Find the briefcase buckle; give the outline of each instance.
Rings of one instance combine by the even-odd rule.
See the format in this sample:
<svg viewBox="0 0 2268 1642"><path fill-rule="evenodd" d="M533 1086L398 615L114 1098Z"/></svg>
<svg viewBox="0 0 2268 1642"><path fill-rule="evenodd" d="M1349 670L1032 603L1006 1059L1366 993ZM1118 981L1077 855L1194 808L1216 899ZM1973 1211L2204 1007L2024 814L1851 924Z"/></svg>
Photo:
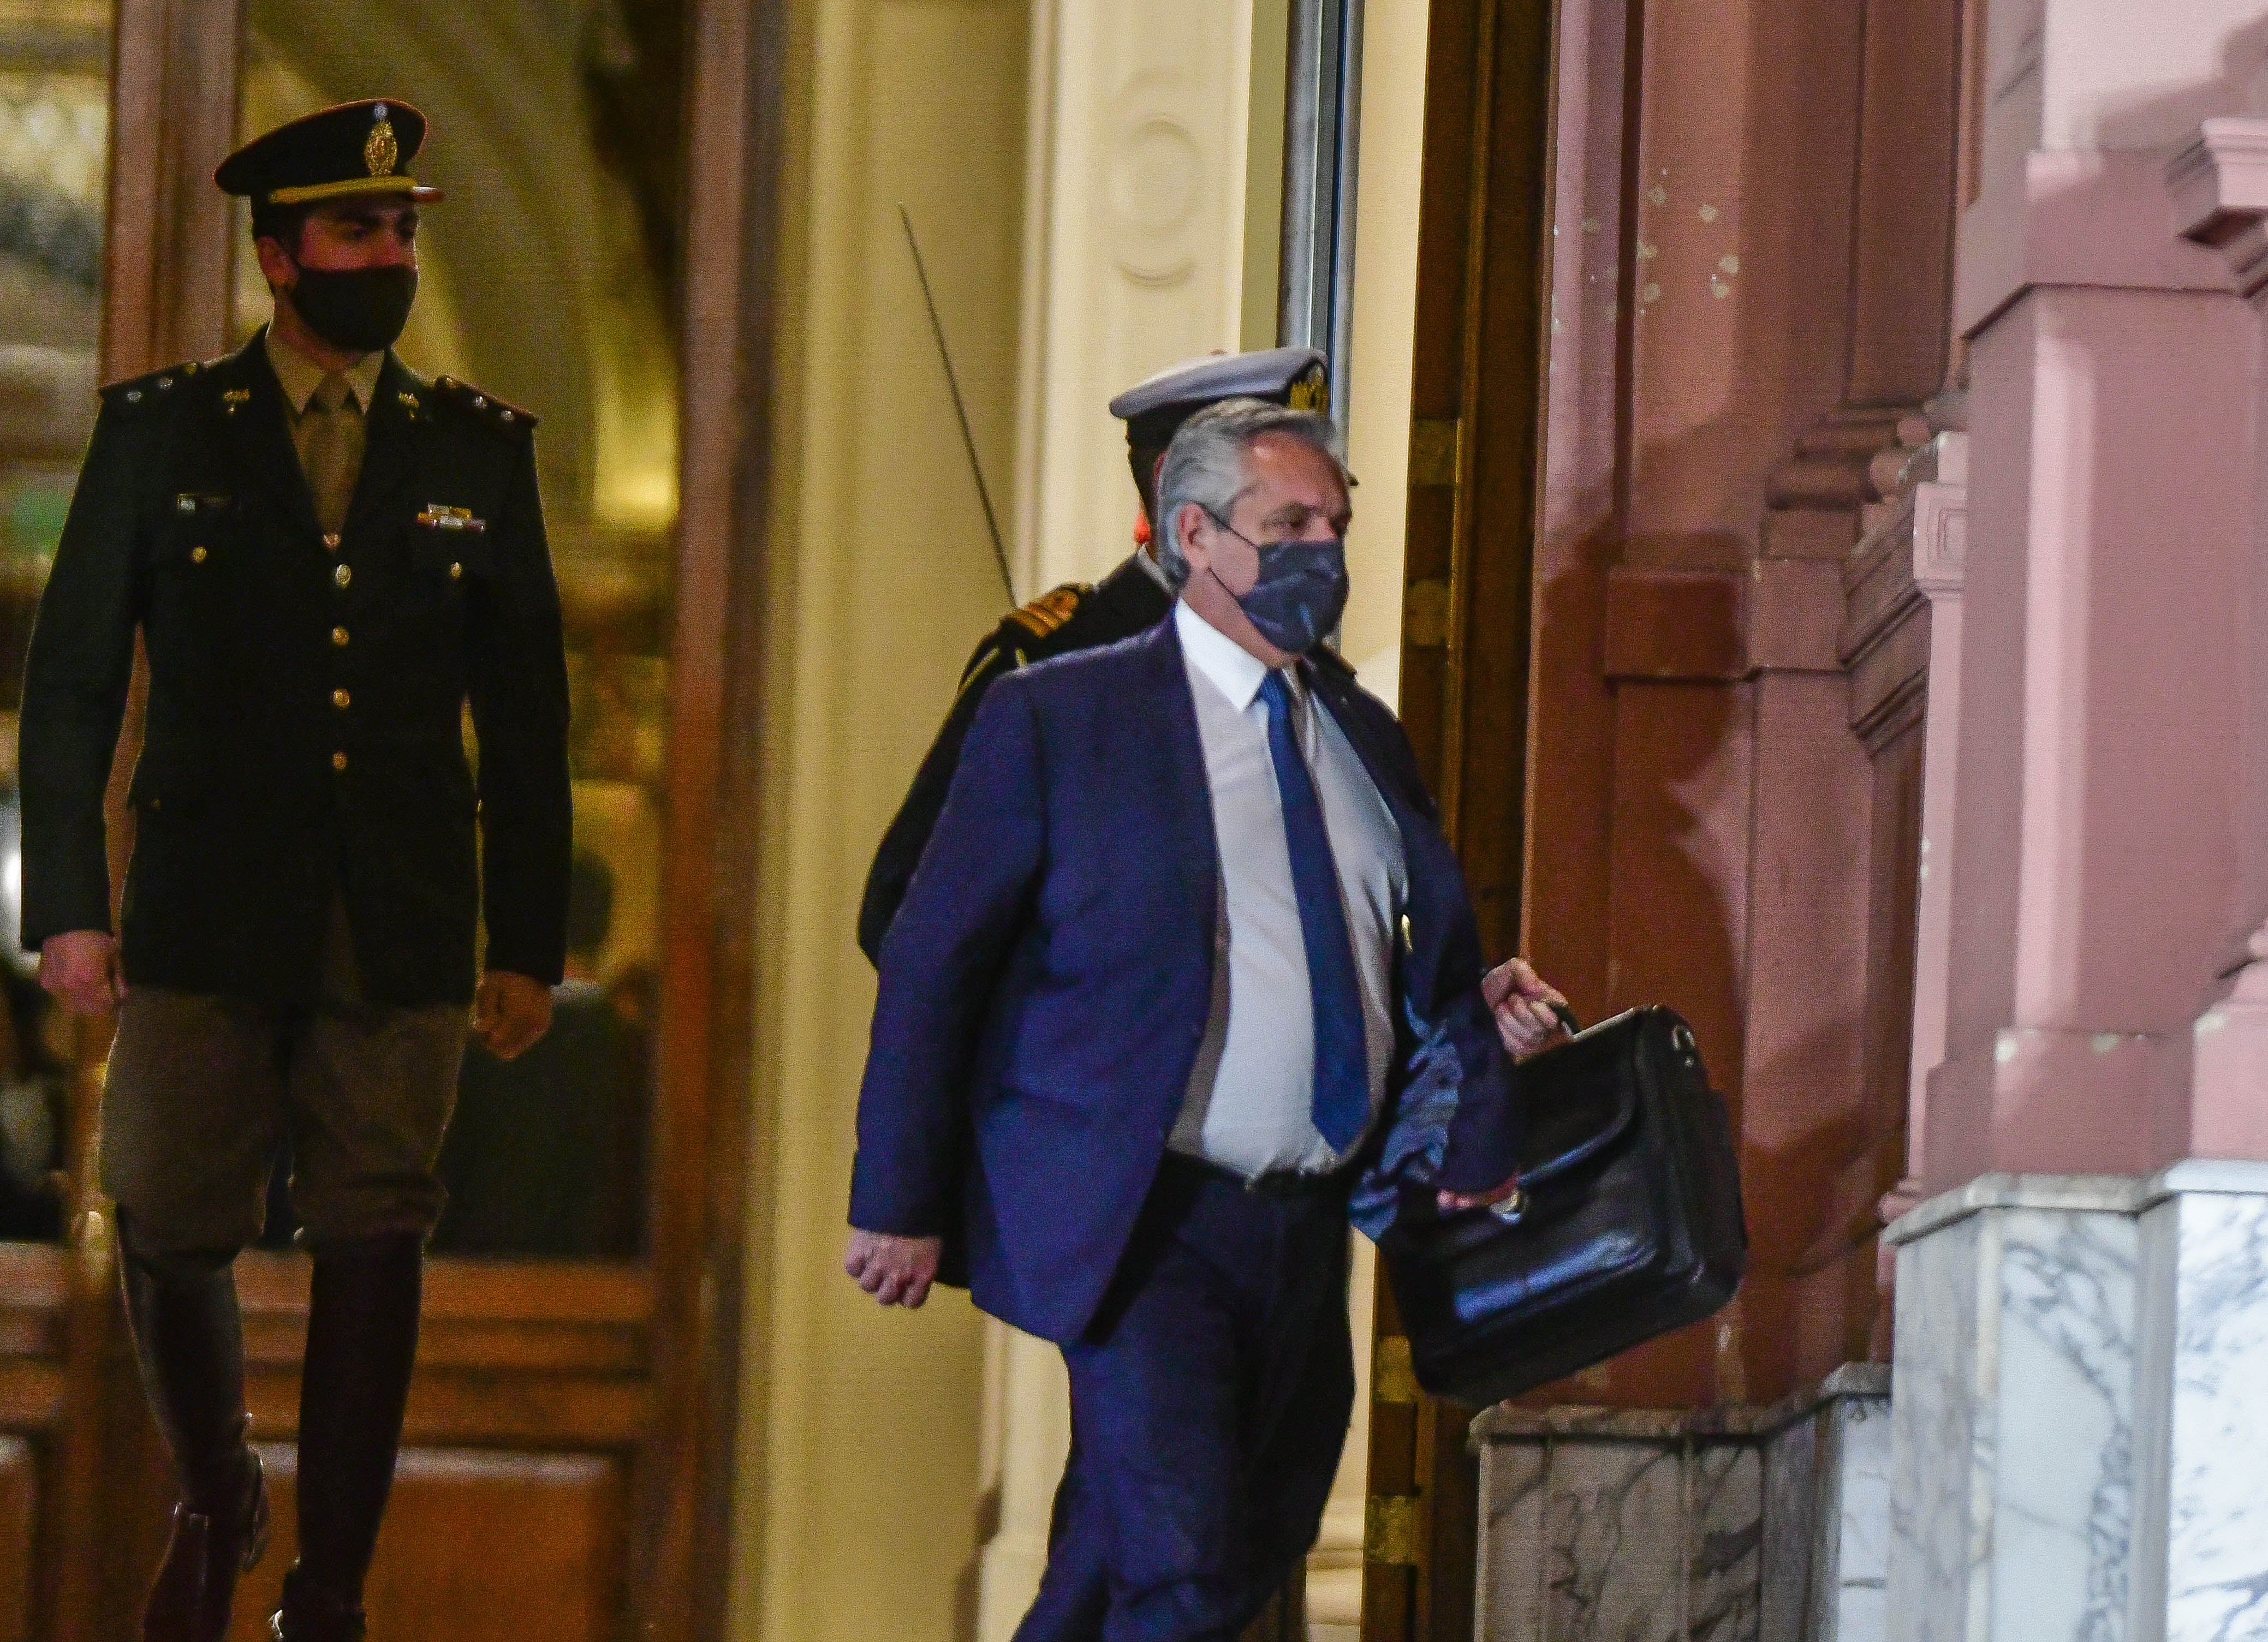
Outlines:
<svg viewBox="0 0 2268 1642"><path fill-rule="evenodd" d="M1488 1206L1489 1213L1507 1224L1515 1223L1523 1217L1528 1207L1528 1199L1524 1190L1516 1185L1508 1196Z"/></svg>

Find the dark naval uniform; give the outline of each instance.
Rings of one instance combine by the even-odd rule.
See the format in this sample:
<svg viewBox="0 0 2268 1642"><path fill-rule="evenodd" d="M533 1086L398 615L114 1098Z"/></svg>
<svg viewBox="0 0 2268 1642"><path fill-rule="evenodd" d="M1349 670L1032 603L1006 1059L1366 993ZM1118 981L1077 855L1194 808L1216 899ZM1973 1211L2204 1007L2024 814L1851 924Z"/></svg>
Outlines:
<svg viewBox="0 0 2268 1642"><path fill-rule="evenodd" d="M978 644L962 674L957 695L899 810L881 840L867 879L858 918L858 944L871 961L879 961L880 949L943 807L966 737L987 688L1000 677L1018 668L1060 655L1112 643L1145 631L1169 612L1174 597L1147 555L1138 551L1098 584L1066 584L1010 614Z"/></svg>
<svg viewBox="0 0 2268 1642"><path fill-rule="evenodd" d="M877 851L862 898L858 927L858 946L871 962L879 963L881 946L941 812L969 729L989 685L1005 673L1054 656L1116 642L1145 632L1169 612L1175 597L1146 551L1138 550L1098 584L1066 584L1006 616L973 653L948 714ZM1154 508L1152 480L1157 464L1181 424L1204 407L1231 397L1252 397L1320 411L1328 402L1326 356L1314 348L1285 348L1235 355L1209 355L1171 366L1114 398L1109 409L1126 423L1130 464L1142 503L1145 531Z"/></svg>
<svg viewBox="0 0 2268 1642"><path fill-rule="evenodd" d="M122 923L128 984L279 1003L313 1000L335 906L342 903L362 989L374 1003L463 1006L473 996L476 916L485 905L489 965L554 984L562 975L570 832L565 680L559 611L537 495L530 416L460 383L427 383L387 353L367 414L367 450L344 528L328 542L295 456L283 392L260 341L210 366L190 364L108 388L31 642L22 724L25 942L111 925L102 803L140 627L151 673L146 735L129 793L137 826ZM469 700L482 756L477 794L460 727Z"/></svg>

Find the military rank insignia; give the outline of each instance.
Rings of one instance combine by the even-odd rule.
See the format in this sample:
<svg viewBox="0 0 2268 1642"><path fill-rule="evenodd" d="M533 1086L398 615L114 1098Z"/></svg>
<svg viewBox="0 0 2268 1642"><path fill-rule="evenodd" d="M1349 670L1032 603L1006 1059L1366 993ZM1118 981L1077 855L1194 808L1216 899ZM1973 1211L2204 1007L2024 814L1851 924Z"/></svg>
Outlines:
<svg viewBox="0 0 2268 1642"><path fill-rule="evenodd" d="M486 530L486 522L474 516L469 510L435 503L430 503L416 516L415 523L420 526L453 531L481 532Z"/></svg>
<svg viewBox="0 0 2268 1642"><path fill-rule="evenodd" d="M1325 369L1321 363L1314 366L1294 381L1288 389L1286 402L1289 408L1296 411L1322 414L1327 410L1329 396Z"/></svg>
<svg viewBox="0 0 2268 1642"><path fill-rule="evenodd" d="M1081 601L1091 589L1084 585L1073 584L1057 589L1012 613L1011 619L1027 629L1036 638L1044 638L1058 630L1076 613Z"/></svg>

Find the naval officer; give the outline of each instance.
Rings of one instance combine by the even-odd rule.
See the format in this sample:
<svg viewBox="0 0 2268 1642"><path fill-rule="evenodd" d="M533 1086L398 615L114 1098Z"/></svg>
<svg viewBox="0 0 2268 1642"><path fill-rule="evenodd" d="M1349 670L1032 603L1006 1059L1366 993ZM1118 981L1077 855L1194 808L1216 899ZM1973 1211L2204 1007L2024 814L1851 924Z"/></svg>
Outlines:
<svg viewBox="0 0 2268 1642"><path fill-rule="evenodd" d="M1113 399L1108 412L1125 422L1130 465L1140 501L1136 550L1098 584L1068 583L1012 612L975 649L945 722L880 846L868 876L858 918L858 944L871 962L879 963L881 945L943 807L967 736L986 690L998 678L1027 664L1133 637L1165 619L1174 598L1149 545L1156 501L1156 476L1167 449L1180 427L1204 407L1234 397L1252 398L1297 410L1318 412L1329 404L1326 357L1316 349L1295 347L1196 358L1167 368Z"/></svg>
<svg viewBox="0 0 2268 1642"><path fill-rule="evenodd" d="M180 1500L144 1621L151 1642L219 1642L237 1582L265 1548L267 1494L248 1434L233 1256L259 1233L272 1160L288 1139L294 1202L314 1264L301 1395L297 1496L298 1556L270 1630L279 1642L350 1642L364 1635L362 1589L393 1475L417 1334L423 1246L443 1204L434 1171L468 1029L507 1058L542 1035L562 968L571 833L563 644L526 413L458 381L418 377L392 353L416 291L418 208L439 196L408 174L427 123L413 106L392 100L335 106L261 136L218 167L217 185L251 202L253 238L275 318L240 353L108 387L36 622L21 717L25 945L41 953L41 981L74 1009L119 1015L105 1095L100 1179L118 1206L124 1295L149 1403L174 1463ZM140 633L149 660L147 733L129 795L136 828L119 936L114 939L103 801ZM468 702L478 741L478 779L468 770L460 724Z"/></svg>

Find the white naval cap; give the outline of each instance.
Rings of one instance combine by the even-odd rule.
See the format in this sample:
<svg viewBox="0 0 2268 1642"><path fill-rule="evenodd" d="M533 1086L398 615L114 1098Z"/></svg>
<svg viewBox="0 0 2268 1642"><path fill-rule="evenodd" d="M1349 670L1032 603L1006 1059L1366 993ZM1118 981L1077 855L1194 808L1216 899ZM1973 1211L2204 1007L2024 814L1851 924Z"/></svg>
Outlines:
<svg viewBox="0 0 2268 1642"><path fill-rule="evenodd" d="M1229 355L1215 354L1183 361L1148 378L1111 400L1109 414L1127 422L1130 444L1163 448L1182 421L1210 404L1238 396L1263 399L1304 410L1327 411L1329 398L1326 355L1313 348L1288 347Z"/></svg>

